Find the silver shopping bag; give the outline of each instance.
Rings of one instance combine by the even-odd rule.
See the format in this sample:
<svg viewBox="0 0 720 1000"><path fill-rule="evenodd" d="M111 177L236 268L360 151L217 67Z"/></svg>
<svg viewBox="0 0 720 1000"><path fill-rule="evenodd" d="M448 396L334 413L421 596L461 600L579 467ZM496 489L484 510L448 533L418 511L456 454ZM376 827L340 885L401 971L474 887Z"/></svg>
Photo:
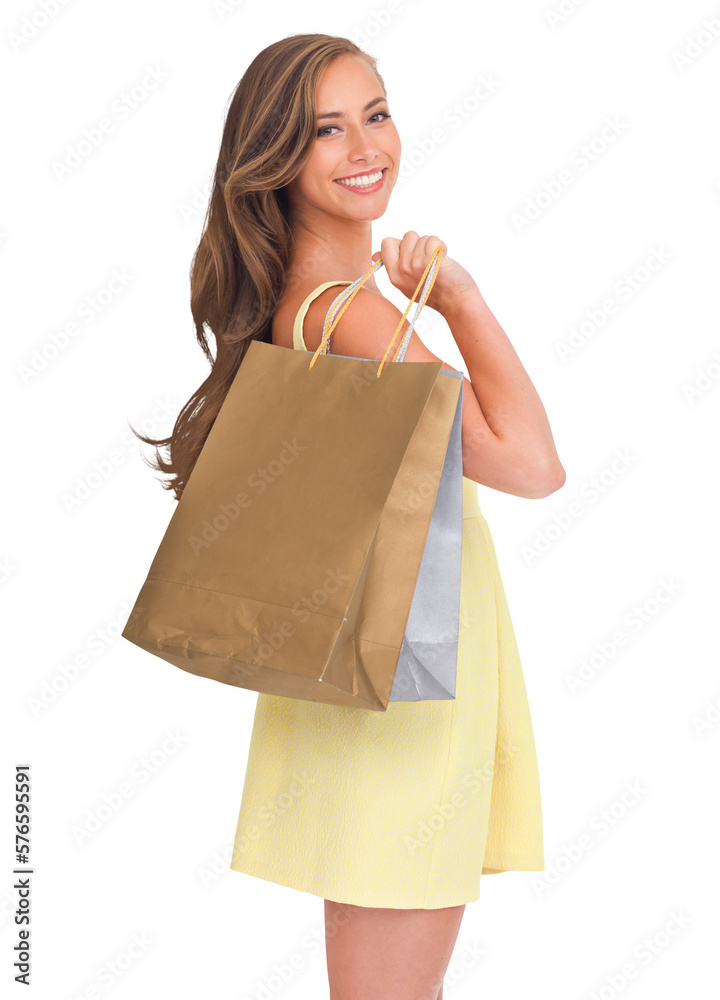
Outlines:
<svg viewBox="0 0 720 1000"><path fill-rule="evenodd" d="M463 512L462 457L461 451L462 382L460 394L425 547L397 666L390 701L442 700L455 698L459 631L459 616L462 562ZM441 368L441 374L463 378L462 373Z"/></svg>

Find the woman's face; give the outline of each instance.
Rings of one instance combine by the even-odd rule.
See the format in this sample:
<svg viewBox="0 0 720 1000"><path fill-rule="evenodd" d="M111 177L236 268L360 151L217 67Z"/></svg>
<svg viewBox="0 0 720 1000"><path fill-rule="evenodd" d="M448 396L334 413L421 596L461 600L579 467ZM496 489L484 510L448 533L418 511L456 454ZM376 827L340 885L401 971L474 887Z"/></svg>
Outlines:
<svg viewBox="0 0 720 1000"><path fill-rule="evenodd" d="M316 102L316 138L300 172L287 187L291 208L304 216L315 214L314 210L360 221L379 218L386 210L389 198L398 176L401 148L398 132L389 113L389 105L377 78L364 60L352 54L343 54L335 59L326 69L319 83ZM373 175L382 171L380 181L365 187L360 187L357 176L350 186L340 182L355 175Z"/></svg>

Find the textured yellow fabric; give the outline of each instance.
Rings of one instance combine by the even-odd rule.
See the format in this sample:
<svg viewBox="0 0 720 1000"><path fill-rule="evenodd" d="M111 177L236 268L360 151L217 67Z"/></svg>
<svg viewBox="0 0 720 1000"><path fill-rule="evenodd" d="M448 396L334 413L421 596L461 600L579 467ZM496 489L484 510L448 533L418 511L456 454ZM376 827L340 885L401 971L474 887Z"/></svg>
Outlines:
<svg viewBox="0 0 720 1000"><path fill-rule="evenodd" d="M463 552L456 699L447 701L391 702L385 713L258 694L231 865L232 869L336 901L365 906L405 908L441 908L478 900L481 875L509 870L543 870L544 856L540 787L532 723L520 659L490 531L479 507L476 484L463 476ZM331 285L350 282L325 282L306 298L295 321L294 348L305 350L301 324L312 298Z"/></svg>

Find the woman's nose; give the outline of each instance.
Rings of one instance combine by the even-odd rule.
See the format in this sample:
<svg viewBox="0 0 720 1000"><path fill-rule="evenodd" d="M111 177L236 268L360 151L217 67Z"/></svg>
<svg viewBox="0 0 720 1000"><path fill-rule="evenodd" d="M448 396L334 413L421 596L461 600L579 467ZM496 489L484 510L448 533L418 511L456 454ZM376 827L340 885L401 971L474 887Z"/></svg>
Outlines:
<svg viewBox="0 0 720 1000"><path fill-rule="evenodd" d="M349 155L355 157L360 157L369 160L373 160L377 155L379 151L379 147L367 133L364 129L352 129L350 135L350 146Z"/></svg>

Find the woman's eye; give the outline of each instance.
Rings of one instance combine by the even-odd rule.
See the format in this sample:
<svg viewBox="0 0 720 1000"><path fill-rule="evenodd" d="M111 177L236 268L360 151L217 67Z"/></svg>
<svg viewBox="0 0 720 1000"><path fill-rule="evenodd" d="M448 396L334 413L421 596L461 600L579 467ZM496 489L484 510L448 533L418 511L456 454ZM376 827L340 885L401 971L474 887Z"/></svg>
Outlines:
<svg viewBox="0 0 720 1000"><path fill-rule="evenodd" d="M338 126L332 125L329 125L318 128L317 135L318 137L331 134L326 130L334 128L338 128ZM389 118L392 116L388 113L384 112L376 112L371 116L369 120L371 121L378 118L378 116L382 116L382 118Z"/></svg>

